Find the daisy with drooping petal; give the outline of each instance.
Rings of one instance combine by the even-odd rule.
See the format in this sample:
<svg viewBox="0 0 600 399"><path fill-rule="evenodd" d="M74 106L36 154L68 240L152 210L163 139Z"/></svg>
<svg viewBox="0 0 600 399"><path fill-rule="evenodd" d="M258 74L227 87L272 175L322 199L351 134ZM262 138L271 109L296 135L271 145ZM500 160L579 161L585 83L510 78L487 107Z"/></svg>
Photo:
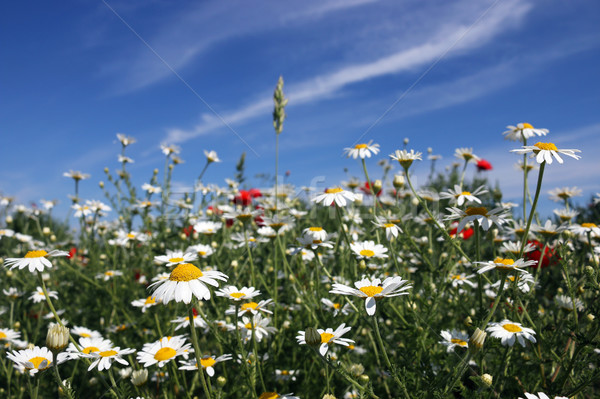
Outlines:
<svg viewBox="0 0 600 399"><path fill-rule="evenodd" d="M525 340L528 340L536 344L535 333L533 329L524 327L519 323L505 319L499 323L490 323L486 330L492 337L501 339L501 344L504 346L513 346L516 340L525 348Z"/></svg>
<svg viewBox="0 0 600 399"><path fill-rule="evenodd" d="M451 281L451 285L456 288L466 284L472 287L472 288L476 288L477 286L478 285L474 282L469 280L472 278L476 276L474 275L466 275L465 273L462 273L458 274L453 274L448 277Z"/></svg>
<svg viewBox="0 0 600 399"><path fill-rule="evenodd" d="M386 240L391 241L397 237L402 231L398 225L393 221L382 218L376 217L376 221L373 222L375 225L385 230Z"/></svg>
<svg viewBox="0 0 600 399"><path fill-rule="evenodd" d="M445 208L451 213L443 219L445 220L451 220L462 219L457 228L457 232L461 232L467 223L477 221L485 232L494 224L499 226L503 224L507 221L508 213L506 209L499 207L489 210L485 207L469 207L464 210L454 207L450 208Z"/></svg>
<svg viewBox="0 0 600 399"><path fill-rule="evenodd" d="M249 314L255 315L261 312L268 314L272 314L273 312L267 309L266 306L272 304L272 299L265 299L267 300L262 300L258 303L254 302L248 302L243 304L239 307L238 318L244 315ZM235 306L230 306L230 308L226 310L225 314L235 314Z"/></svg>
<svg viewBox="0 0 600 399"><path fill-rule="evenodd" d="M322 203L323 206L329 206L335 202L337 206L341 207L346 206L348 201L353 202L357 199L357 195L349 191L344 190L338 186L333 188L329 188L325 190L325 193L317 195L312 201L318 203Z"/></svg>
<svg viewBox="0 0 600 399"><path fill-rule="evenodd" d="M242 287L241 289L237 289L236 286L228 286L214 292L218 296L229 298L234 301L238 301L242 300L251 299L259 295L260 295L260 291L255 289L254 287Z"/></svg>
<svg viewBox="0 0 600 399"><path fill-rule="evenodd" d="M76 359L82 357L91 357L92 352L99 352L106 351L112 348L114 344L110 340L99 337L91 337L89 338L81 337L78 341L81 350L77 349L73 343L69 343L68 347L66 349L66 353L69 359Z"/></svg>
<svg viewBox="0 0 600 399"><path fill-rule="evenodd" d="M475 163L481 159L473 153L473 149L471 148L457 148L455 151L455 157L459 159L464 160L466 164L467 163L472 162L470 163Z"/></svg>
<svg viewBox="0 0 600 399"><path fill-rule="evenodd" d="M566 203L567 201L575 196L582 196L582 190L577 187L563 187L561 188L556 188L548 192L550 195L550 199L555 202L562 203Z"/></svg>
<svg viewBox="0 0 600 399"><path fill-rule="evenodd" d="M35 251L30 251L22 258L9 258L5 259L4 264L6 267L10 267L11 270L15 268L22 269L27 267L32 274L36 271L42 272L46 268L52 268L52 263L47 259L48 257L67 256L69 252L54 250L47 252L44 250L33 250Z"/></svg>
<svg viewBox="0 0 600 399"><path fill-rule="evenodd" d="M479 274L495 269L505 272L525 272L522 268L530 266L537 264L537 260L530 260L526 261L522 258L517 260L497 257L495 260L487 262L474 262L485 266L481 268L476 272Z"/></svg>
<svg viewBox="0 0 600 399"><path fill-rule="evenodd" d="M275 372L275 379L280 382L283 381L296 381L296 376L299 372L299 370L280 369L276 369Z"/></svg>
<svg viewBox="0 0 600 399"><path fill-rule="evenodd" d="M42 287L38 286L36 289L36 291L32 292L31 296L28 298L31 300L35 303L38 303L43 301L46 300ZM51 298L58 299L58 295L57 291L51 291L47 290L48 296Z"/></svg>
<svg viewBox="0 0 600 399"><path fill-rule="evenodd" d="M90 371L95 367L97 367L99 371L108 370L111 366L114 361L127 366L130 364L124 359L121 357L135 352L135 349L121 349L118 347L112 347L107 350L101 351L95 351L90 353L91 357L95 358L91 364L88 368L88 371Z"/></svg>
<svg viewBox="0 0 600 399"><path fill-rule="evenodd" d="M110 270L107 270L106 272L99 274L95 276L97 279L101 279L105 281L107 281L117 276L121 276L124 274L120 271Z"/></svg>
<svg viewBox="0 0 600 399"><path fill-rule="evenodd" d="M166 304L174 299L177 302L183 302L187 304L191 303L192 295L199 299L208 300L212 297L206 285L207 284L218 288L218 280L227 281L228 277L224 273L214 270L202 271L195 266L189 263L178 264L171 272L168 279L155 282L149 286L153 291L152 296Z"/></svg>
<svg viewBox="0 0 600 399"><path fill-rule="evenodd" d="M465 333L454 330L449 331L445 330L439 332L443 339L443 340L438 342L447 347L447 352L451 352L457 347L465 349L469 348L468 347L469 335Z"/></svg>
<svg viewBox="0 0 600 399"><path fill-rule="evenodd" d="M175 331L183 328L186 329L189 327L190 323L189 315L184 317L179 317L171 321L171 323L176 323ZM193 310L194 313L193 318L194 327L197 328L208 329L208 326L204 320L200 316L196 314L197 312L194 308Z"/></svg>
<svg viewBox="0 0 600 399"><path fill-rule="evenodd" d="M352 250L358 259L382 258L386 258L389 256L385 253L389 250L381 244L375 244L374 241L363 241L365 242L351 243L350 245Z"/></svg>
<svg viewBox="0 0 600 399"><path fill-rule="evenodd" d="M126 134L117 133L117 138L124 148L125 147L132 144L136 142L136 139L133 137L125 135Z"/></svg>
<svg viewBox="0 0 600 399"><path fill-rule="evenodd" d="M502 243L502 247L500 248L500 252L505 253L509 253L515 256L516 258L520 252L520 248L521 244L516 242L510 241ZM528 242L525 247L523 251L523 254L529 253L535 249L535 246Z"/></svg>
<svg viewBox="0 0 600 399"><path fill-rule="evenodd" d="M410 169L409 168L415 160L422 160L422 152L416 152L411 149L409 153L408 151L404 149L402 150L397 150L392 154L389 155L390 158L399 162L402 167L406 170Z"/></svg>
<svg viewBox="0 0 600 399"><path fill-rule="evenodd" d="M504 134L506 139L514 141L519 141L523 142L528 139L535 136L545 136L549 131L548 129L544 129L534 128L531 124L527 123L520 123L516 126L510 125L505 128L509 129L502 133Z"/></svg>
<svg viewBox="0 0 600 399"><path fill-rule="evenodd" d="M50 367L53 361L53 354L48 348L35 346L34 348L17 351L13 351L12 353L7 353L7 358L15 363L17 368L28 371L31 376L35 375L39 371L45 370Z"/></svg>
<svg viewBox="0 0 600 399"><path fill-rule="evenodd" d="M572 231L576 234L584 236L588 234L588 233L593 235L600 236L600 227L599 227L594 223L585 222L585 223L571 225L570 230Z"/></svg>
<svg viewBox="0 0 600 399"><path fill-rule="evenodd" d="M326 230L321 227L316 226L312 226L314 227L305 228L302 233L302 236L305 236L310 238L313 240L317 240L322 242L327 240L328 238L328 234Z"/></svg>
<svg viewBox="0 0 600 399"><path fill-rule="evenodd" d="M200 361L201 367L205 370L209 377L213 377L215 373L213 366L217 363L233 359L231 354L226 354L218 357L212 356L203 356ZM191 361L179 361L183 365L178 368L181 370L198 370L198 366L197 361L193 360Z"/></svg>
<svg viewBox="0 0 600 399"><path fill-rule="evenodd" d="M347 303L343 305L339 303L335 303L327 298L323 298L322 297L321 302L324 306L325 309L333 312L333 316L336 317L338 314L347 315L353 312L352 308L351 308L350 304Z"/></svg>
<svg viewBox="0 0 600 399"><path fill-rule="evenodd" d="M191 252L175 251L167 250L165 255L154 256L154 260L156 263L163 264L168 267L179 264L184 263L189 263L195 261L198 257L195 252Z"/></svg>
<svg viewBox="0 0 600 399"><path fill-rule="evenodd" d="M132 306L141 308L142 314L143 312L144 314L147 309L160 303L155 300L157 299L151 296L146 297L148 298L144 298L132 301L131 304Z"/></svg>
<svg viewBox="0 0 600 399"><path fill-rule="evenodd" d="M321 339L319 350L319 353L323 356L325 356L328 350L331 343L348 346L356 341L346 338L341 338L344 334L351 330L351 327L346 327L344 322L334 330L332 328L328 328L325 330L321 329L317 329L317 331L320 335ZM306 344L305 331L298 331L298 335L296 337L298 344L302 345Z"/></svg>
<svg viewBox="0 0 600 399"><path fill-rule="evenodd" d="M384 297L391 297L409 294L407 290L412 288L412 285L409 285L407 280L403 280L400 276L395 277L388 277L383 282L378 278L372 279L366 278L354 283L356 289L342 284L335 283L329 292L334 294L351 295L357 296L365 299L365 306L368 316L374 316L376 308L376 301Z"/></svg>
<svg viewBox="0 0 600 399"><path fill-rule="evenodd" d="M578 311L583 311L584 307L582 301L578 299L575 299L575 306L573 306L573 300L571 297L564 295L558 295L553 299L558 307L566 311L571 312L575 309Z"/></svg>
<svg viewBox="0 0 600 399"><path fill-rule="evenodd" d="M267 317L263 317L262 314L258 313L250 317L243 316L241 321L238 321L238 326L241 331L243 336L244 342L248 342L254 334L254 339L256 339L256 342L261 342L263 338L268 336L276 332L278 330L275 327L269 326L271 319Z"/></svg>
<svg viewBox="0 0 600 399"><path fill-rule="evenodd" d="M564 162L559 153L573 158L577 160L581 158L581 156L574 154L581 151L577 149L558 149L554 143L547 143L539 142L531 146L523 146L523 148L511 150L511 152L522 154L532 153L531 158L535 158L537 163L541 164L544 162L551 165L554 157L561 165Z"/></svg>
<svg viewBox="0 0 600 399"><path fill-rule="evenodd" d="M186 358L193 349L191 349L192 343L186 343L184 336L170 336L168 337L164 337L157 341L156 342L144 344L142 350L137 353L137 358L138 362L143 364L146 368L152 365L156 364L160 367L162 367L171 360L179 356L183 356Z"/></svg>
<svg viewBox="0 0 600 399"><path fill-rule="evenodd" d="M476 196L488 192L485 186L481 186L472 192L466 191L462 189L460 185L455 185L454 190L450 189L447 192L443 192L440 194L440 198L445 199L450 199L451 203L461 206L467 202L475 202L481 204L481 200Z"/></svg>
<svg viewBox="0 0 600 399"><path fill-rule="evenodd" d="M214 162L221 162L216 151L212 150L210 151L204 150L204 154L207 159L207 162L211 163Z"/></svg>
<svg viewBox="0 0 600 399"><path fill-rule="evenodd" d="M356 144L354 147L346 148L345 147L344 152L348 157L352 157L354 159L360 158L362 159L369 158L373 155L379 154L379 144L372 144L372 140L367 143Z"/></svg>

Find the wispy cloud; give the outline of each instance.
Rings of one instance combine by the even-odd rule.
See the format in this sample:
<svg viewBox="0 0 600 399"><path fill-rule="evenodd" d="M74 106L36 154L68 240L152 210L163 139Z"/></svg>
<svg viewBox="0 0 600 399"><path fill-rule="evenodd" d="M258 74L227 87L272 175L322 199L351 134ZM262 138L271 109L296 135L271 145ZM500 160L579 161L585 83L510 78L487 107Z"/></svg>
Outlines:
<svg viewBox="0 0 600 399"><path fill-rule="evenodd" d="M429 38L420 44L379 58L373 61L353 64L341 68L335 71L322 74L288 86L286 90L291 102L294 106L324 99L337 93L344 88L353 84L388 75L410 71L430 63L445 54L451 46L452 50L446 57L451 57L482 46L502 32L509 26L518 24L532 7L527 3L511 1L504 3L493 10L479 23L471 27L463 23L440 22L439 27ZM233 125L263 115L268 115L272 106L270 91L265 90L259 99L239 109L223 113L224 120ZM172 128L167 131L166 141L180 143L202 135L221 127L219 121L205 114L203 122L190 129ZM467 29L471 30L465 36Z"/></svg>

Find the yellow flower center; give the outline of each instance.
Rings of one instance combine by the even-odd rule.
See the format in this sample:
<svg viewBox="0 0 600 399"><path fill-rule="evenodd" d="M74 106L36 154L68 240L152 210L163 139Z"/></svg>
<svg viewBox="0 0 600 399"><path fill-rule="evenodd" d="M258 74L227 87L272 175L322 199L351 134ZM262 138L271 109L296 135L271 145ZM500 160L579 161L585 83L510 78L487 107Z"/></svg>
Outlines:
<svg viewBox="0 0 600 399"><path fill-rule="evenodd" d="M203 273L195 266L189 263L184 263L178 265L171 273L169 279L172 281L185 282L197 279L203 276Z"/></svg>
<svg viewBox="0 0 600 399"><path fill-rule="evenodd" d="M335 188L331 188L326 190L326 193L329 194L336 194L341 192L344 190L341 188L337 187Z"/></svg>
<svg viewBox="0 0 600 399"><path fill-rule="evenodd" d="M110 357L118 354L118 352L114 350L107 350L109 351L104 351L99 353L99 356L104 357Z"/></svg>
<svg viewBox="0 0 600 399"><path fill-rule="evenodd" d="M514 264L514 260L510 259L502 258L497 257L494 261L495 264L501 264L507 266L511 266Z"/></svg>
<svg viewBox="0 0 600 399"><path fill-rule="evenodd" d="M198 251L198 255L202 257L206 255L208 253L205 251Z"/></svg>
<svg viewBox="0 0 600 399"><path fill-rule="evenodd" d="M533 129L533 126L531 124L527 123L523 123L522 126L523 124L523 129Z"/></svg>
<svg viewBox="0 0 600 399"><path fill-rule="evenodd" d="M169 262L174 263L178 263L184 261L184 258L180 257L175 257L177 258L171 258L170 257Z"/></svg>
<svg viewBox="0 0 600 399"><path fill-rule="evenodd" d="M281 370L281 375L290 375L290 372L287 370Z"/></svg>
<svg viewBox="0 0 600 399"><path fill-rule="evenodd" d="M363 249L358 253L362 256L369 257L371 257L375 255L375 252L371 250L367 249Z"/></svg>
<svg viewBox="0 0 600 399"><path fill-rule="evenodd" d="M252 323L248 322L250 323L245 324L244 326L247 330L251 330L253 327L252 328Z"/></svg>
<svg viewBox="0 0 600 399"><path fill-rule="evenodd" d="M144 303L146 305L155 304L156 300L154 297L149 296L149 298L148 296Z"/></svg>
<svg viewBox="0 0 600 399"><path fill-rule="evenodd" d="M323 231L323 228L319 227L310 227L309 230L313 232L318 232Z"/></svg>
<svg viewBox="0 0 600 399"><path fill-rule="evenodd" d="M391 228L395 227L395 224L391 223L385 223L383 226L386 228Z"/></svg>
<svg viewBox="0 0 600 399"><path fill-rule="evenodd" d="M368 148L368 145L366 144L358 144L353 148L358 149L363 149Z"/></svg>
<svg viewBox="0 0 600 399"><path fill-rule="evenodd" d="M459 275L455 275L451 276L451 279L458 280L463 280L464 278L463 276Z"/></svg>
<svg viewBox="0 0 600 399"><path fill-rule="evenodd" d="M256 310L256 309L258 305L256 302L248 302L250 303L246 303L241 306L241 310L244 311L252 310Z"/></svg>
<svg viewBox="0 0 600 399"><path fill-rule="evenodd" d="M507 323L502 326L505 330L510 332L513 333L521 332L522 331L521 327L520 327L517 325L509 323Z"/></svg>
<svg viewBox="0 0 600 399"><path fill-rule="evenodd" d="M87 333L80 333L79 335L82 337L88 338L91 337L91 334Z"/></svg>
<svg viewBox="0 0 600 399"><path fill-rule="evenodd" d="M349 344L348 347L349 350L354 350L355 348L355 346L351 344Z"/></svg>
<svg viewBox="0 0 600 399"><path fill-rule="evenodd" d="M114 275L114 272L112 271L108 271L104 273L106 275L104 276L108 276L109 277Z"/></svg>
<svg viewBox="0 0 600 399"><path fill-rule="evenodd" d="M366 286L360 288L360 291L367 295L368 297L372 297L382 292L383 288L384 287L378 286Z"/></svg>
<svg viewBox="0 0 600 399"><path fill-rule="evenodd" d="M51 362L51 360L46 358L37 356L38 357L36 357L29 359L29 362L32 363L34 369L39 369L41 363L45 361L49 362L47 363L45 368L47 368L50 366Z"/></svg>
<svg viewBox="0 0 600 399"><path fill-rule="evenodd" d="M245 296L245 294L241 292L233 292L235 293L230 293L230 297L231 296L235 298L238 299L244 296Z"/></svg>
<svg viewBox="0 0 600 399"><path fill-rule="evenodd" d="M168 360L172 358L176 355L176 351L173 349L169 347L166 347L159 349L154 356L154 359L158 361L163 361Z"/></svg>
<svg viewBox="0 0 600 399"><path fill-rule="evenodd" d="M264 392L264 393L260 395L259 399L275 399L280 397L281 396L274 392Z"/></svg>
<svg viewBox="0 0 600 399"><path fill-rule="evenodd" d="M200 361L202 367L205 368L213 366L216 362L212 357L207 357L209 358L202 358Z"/></svg>
<svg viewBox="0 0 600 399"><path fill-rule="evenodd" d="M339 309L341 308L341 304L339 303L334 303L333 305L334 309Z"/></svg>
<svg viewBox="0 0 600 399"><path fill-rule="evenodd" d="M508 276L507 279L508 281L513 282L515 281L515 276Z"/></svg>
<svg viewBox="0 0 600 399"><path fill-rule="evenodd" d="M583 223L582 222L581 227L588 228L596 228L597 226L596 224L592 223Z"/></svg>
<svg viewBox="0 0 600 399"><path fill-rule="evenodd" d="M468 196L473 195L470 193L472 192L464 191L459 195Z"/></svg>
<svg viewBox="0 0 600 399"><path fill-rule="evenodd" d="M453 338L452 337L451 342L460 346L467 346L467 342L463 340L457 338Z"/></svg>
<svg viewBox="0 0 600 399"><path fill-rule="evenodd" d="M100 351L99 348L98 348L94 346L90 346L85 348L82 350L82 353L87 354L94 352L98 352Z"/></svg>
<svg viewBox="0 0 600 399"><path fill-rule="evenodd" d="M334 336L334 334L323 332L325 333L321 333L321 343L328 343Z"/></svg>
<svg viewBox="0 0 600 399"><path fill-rule="evenodd" d="M134 235L136 234L131 233L127 234L127 238L132 239L133 239L137 236Z"/></svg>
<svg viewBox="0 0 600 399"><path fill-rule="evenodd" d="M540 150L545 150L549 151L551 150L556 151L558 150L554 143L547 143L539 142L534 145L534 146L538 148Z"/></svg>
<svg viewBox="0 0 600 399"><path fill-rule="evenodd" d="M465 213L469 216L479 215L483 216L487 216L487 209L484 207L468 207L465 211Z"/></svg>
<svg viewBox="0 0 600 399"><path fill-rule="evenodd" d="M43 257L48 254L47 253L45 250L39 250L35 251L29 251L25 256L25 258L38 258Z"/></svg>

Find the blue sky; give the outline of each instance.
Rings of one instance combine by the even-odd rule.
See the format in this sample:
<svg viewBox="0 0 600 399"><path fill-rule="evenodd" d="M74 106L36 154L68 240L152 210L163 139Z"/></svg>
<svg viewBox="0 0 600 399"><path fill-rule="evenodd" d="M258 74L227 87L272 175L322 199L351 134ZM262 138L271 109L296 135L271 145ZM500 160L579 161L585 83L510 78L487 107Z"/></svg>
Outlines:
<svg viewBox="0 0 600 399"><path fill-rule="evenodd" d="M241 152L247 152L247 176L274 172L274 132L272 126L272 93L278 77L283 74L289 105L284 130L280 137L280 171L290 170L290 182L301 186L322 175L328 185L352 175L361 176L360 163L343 157L343 148L371 140L382 145L381 159L401 147L403 138L410 138L409 148L424 152L429 147L442 156L441 167L450 164L456 147L471 147L494 165L491 182L499 181L506 198L518 199L522 186L513 164L520 158L508 151L519 146L501 138L506 125L526 122L551 131L547 139L562 148L581 148L582 160L548 166L543 191L560 186L578 186L584 190L583 200L600 190L600 111L600 31L600 3L588 1L383 1L365 0L182 2L160 1L83 1L6 3L0 16L0 30L3 40L0 70L0 126L3 146L0 161L0 191L26 204L43 198L61 200L62 210L68 206L73 182L61 175L72 168L93 175L82 183L82 198L103 199L96 182L104 180L103 167L118 168L116 132L134 136L139 140L127 152L136 162L129 168L138 187L150 177L152 169L164 167L160 143L178 144L185 163L177 167L174 178L180 186L190 186L206 162L202 150L216 150L224 162L211 166L204 181L224 184L224 177L231 177ZM424 162L415 169L417 176L425 176L430 166ZM375 178L380 174L375 159L368 164Z"/></svg>

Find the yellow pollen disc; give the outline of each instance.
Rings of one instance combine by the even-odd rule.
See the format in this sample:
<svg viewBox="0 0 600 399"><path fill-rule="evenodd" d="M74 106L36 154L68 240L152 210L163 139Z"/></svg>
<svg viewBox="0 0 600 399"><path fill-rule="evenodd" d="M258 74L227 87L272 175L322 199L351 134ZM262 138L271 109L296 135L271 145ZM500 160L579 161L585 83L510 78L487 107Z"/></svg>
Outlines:
<svg viewBox="0 0 600 399"><path fill-rule="evenodd" d="M527 123L524 123L522 124L524 129L533 129L533 126L531 124Z"/></svg>
<svg viewBox="0 0 600 399"><path fill-rule="evenodd" d="M329 194L336 194L341 192L344 190L341 188L337 187L335 188L331 188L326 190L326 193Z"/></svg>
<svg viewBox="0 0 600 399"><path fill-rule="evenodd" d="M135 234L129 233L128 235L127 233L127 238L132 239L134 239L136 237Z"/></svg>
<svg viewBox="0 0 600 399"><path fill-rule="evenodd" d="M588 228L596 228L597 226L596 224L592 223L583 223L582 222L581 227Z"/></svg>
<svg viewBox="0 0 600 399"><path fill-rule="evenodd" d="M312 243L315 244L319 244L323 242L320 240L313 240Z"/></svg>
<svg viewBox="0 0 600 399"><path fill-rule="evenodd" d="M216 362L212 357L207 357L209 358L202 358L200 361L202 367L205 368L213 366Z"/></svg>
<svg viewBox="0 0 600 399"><path fill-rule="evenodd" d="M334 309L339 309L341 308L341 304L337 303L334 303L333 305Z"/></svg>
<svg viewBox="0 0 600 399"><path fill-rule="evenodd" d="M507 279L508 280L512 282L516 281L515 280L515 276L508 276Z"/></svg>
<svg viewBox="0 0 600 399"><path fill-rule="evenodd" d="M494 263L503 265L510 266L514 264L514 260L510 259L500 258L496 258L494 261Z"/></svg>
<svg viewBox="0 0 600 399"><path fill-rule="evenodd" d="M172 358L176 355L176 351L173 349L169 347L164 347L157 351L155 355L154 354L154 359L158 361L163 361L168 360Z"/></svg>
<svg viewBox="0 0 600 399"><path fill-rule="evenodd" d="M245 294L241 292L234 292L229 295L235 298L238 299L244 296L245 296Z"/></svg>
<svg viewBox="0 0 600 399"><path fill-rule="evenodd" d="M99 348L92 346L88 347L87 347L82 350L82 353L87 354L94 352L98 352L100 351Z"/></svg>
<svg viewBox="0 0 600 399"><path fill-rule="evenodd" d="M318 232L323 231L323 228L319 227L310 227L309 230L314 232Z"/></svg>
<svg viewBox="0 0 600 399"><path fill-rule="evenodd" d="M113 276L114 274L114 272L110 271L105 272L105 275L108 276Z"/></svg>
<svg viewBox="0 0 600 399"><path fill-rule="evenodd" d="M99 356L104 357L110 357L118 354L119 353L113 350L107 350L109 351L104 351L99 353Z"/></svg>
<svg viewBox="0 0 600 399"><path fill-rule="evenodd" d="M334 336L334 334L324 332L324 333L321 334L321 343L328 343Z"/></svg>
<svg viewBox="0 0 600 399"><path fill-rule="evenodd" d="M38 357L40 356L29 359L29 362L32 363L34 369L39 369L41 363L46 360L48 362L46 366L46 369L51 364L51 360L43 357Z"/></svg>
<svg viewBox="0 0 600 399"><path fill-rule="evenodd" d="M252 242L256 242L256 239L254 237L250 237L249 239L248 237L248 241Z"/></svg>
<svg viewBox="0 0 600 399"><path fill-rule="evenodd" d="M88 338L92 336L91 335L87 333L80 333L79 335L82 337Z"/></svg>
<svg viewBox="0 0 600 399"><path fill-rule="evenodd" d="M243 311L253 310L257 310L256 309L258 305L256 302L250 302L242 305L240 309Z"/></svg>
<svg viewBox="0 0 600 399"><path fill-rule="evenodd" d="M171 273L169 279L172 281L185 282L200 278L204 275L197 267L189 263L184 263L178 265Z"/></svg>
<svg viewBox="0 0 600 399"><path fill-rule="evenodd" d="M174 263L178 263L184 261L184 258L178 257L174 258L170 258L169 261L169 262Z"/></svg>
<svg viewBox="0 0 600 399"><path fill-rule="evenodd" d="M280 397L281 396L274 392L265 392L259 396L259 399L276 399Z"/></svg>
<svg viewBox="0 0 600 399"><path fill-rule="evenodd" d="M395 227L395 224L391 223L387 223L383 225L386 228L391 228Z"/></svg>
<svg viewBox="0 0 600 399"><path fill-rule="evenodd" d="M470 193L472 192L464 191L459 195L467 196L468 194L469 196L473 194Z"/></svg>
<svg viewBox="0 0 600 399"><path fill-rule="evenodd" d="M548 150L548 151L552 150L556 151L558 150L554 143L547 143L539 142L534 145L536 147L540 150Z"/></svg>
<svg viewBox="0 0 600 399"><path fill-rule="evenodd" d="M487 209L484 207L470 207L466 209L465 212L468 216L472 216L476 215L487 216Z"/></svg>
<svg viewBox="0 0 600 399"><path fill-rule="evenodd" d="M463 280L464 278L460 275L454 275L450 278L452 279L457 280Z"/></svg>
<svg viewBox="0 0 600 399"><path fill-rule="evenodd" d="M367 295L368 297L372 297L379 293L383 291L383 287L379 286L367 286L360 288L360 291Z"/></svg>
<svg viewBox="0 0 600 399"><path fill-rule="evenodd" d="M508 323L502 326L504 329L512 333L522 332L520 331L522 331L521 327L518 326L514 324Z"/></svg>
<svg viewBox="0 0 600 399"><path fill-rule="evenodd" d="M351 344L348 346L349 351L350 350L354 350L355 348L355 346Z"/></svg>
<svg viewBox="0 0 600 399"><path fill-rule="evenodd" d="M208 253L205 251L198 251L198 255L202 257L206 255Z"/></svg>
<svg viewBox="0 0 600 399"><path fill-rule="evenodd" d="M7 335L3 332L0 331L0 340L7 338Z"/></svg>
<svg viewBox="0 0 600 399"><path fill-rule="evenodd" d="M45 250L39 250L35 251L30 251L23 257L28 258L38 258L43 257L48 254L47 253Z"/></svg>
<svg viewBox="0 0 600 399"><path fill-rule="evenodd" d="M252 329L252 324L250 323L248 323L244 325L245 328L249 330Z"/></svg>
<svg viewBox="0 0 600 399"><path fill-rule="evenodd" d="M144 303L146 305L155 304L156 300L154 297L149 296L149 298L148 296Z"/></svg>
<svg viewBox="0 0 600 399"><path fill-rule="evenodd" d="M453 338L452 337L451 342L460 346L467 346L467 342L463 340L455 338Z"/></svg>
<svg viewBox="0 0 600 399"><path fill-rule="evenodd" d="M358 149L363 149L368 148L368 145L366 144L358 144L353 148Z"/></svg>
<svg viewBox="0 0 600 399"><path fill-rule="evenodd" d="M359 252L360 256L371 257L375 255L375 252L371 250L367 249L364 249Z"/></svg>
<svg viewBox="0 0 600 399"><path fill-rule="evenodd" d="M116 327L116 331L123 331L127 329L127 326L125 324L121 324L123 325L120 325Z"/></svg>

